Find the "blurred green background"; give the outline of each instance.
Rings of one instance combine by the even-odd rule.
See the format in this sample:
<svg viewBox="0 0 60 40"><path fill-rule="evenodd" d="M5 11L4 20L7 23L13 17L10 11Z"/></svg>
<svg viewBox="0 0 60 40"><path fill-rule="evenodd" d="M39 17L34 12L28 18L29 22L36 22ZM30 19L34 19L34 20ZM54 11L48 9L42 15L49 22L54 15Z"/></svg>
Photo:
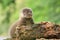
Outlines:
<svg viewBox="0 0 60 40"><path fill-rule="evenodd" d="M37 22L46 21L50 21L55 23L60 24L60 0L0 0L0 35L4 35L2 36L7 35L8 31L9 28L11 24L15 22L17 19L18 21L19 15L19 11L22 9L20 8L28 7L32 9L33 11L33 17L35 24Z"/></svg>

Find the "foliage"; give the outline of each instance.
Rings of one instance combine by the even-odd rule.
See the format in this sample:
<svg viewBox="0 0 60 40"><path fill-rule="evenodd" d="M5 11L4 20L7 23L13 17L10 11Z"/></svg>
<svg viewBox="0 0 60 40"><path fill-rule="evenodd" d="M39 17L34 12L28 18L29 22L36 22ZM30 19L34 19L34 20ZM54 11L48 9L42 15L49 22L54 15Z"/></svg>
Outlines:
<svg viewBox="0 0 60 40"><path fill-rule="evenodd" d="M0 0L0 35L3 34L7 33L10 25L14 22L19 18L19 12L22 8L27 7L28 7L32 8L33 12L33 16L34 22L48 21L55 22L53 23L58 23L59 25L60 21L60 0Z"/></svg>

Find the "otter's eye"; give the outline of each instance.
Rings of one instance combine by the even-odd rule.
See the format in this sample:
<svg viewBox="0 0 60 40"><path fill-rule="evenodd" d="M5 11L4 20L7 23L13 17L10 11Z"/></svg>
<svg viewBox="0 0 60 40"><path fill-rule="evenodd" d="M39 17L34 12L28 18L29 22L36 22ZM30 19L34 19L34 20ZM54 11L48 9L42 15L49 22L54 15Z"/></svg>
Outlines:
<svg viewBox="0 0 60 40"><path fill-rule="evenodd" d="M29 12L32 13L32 11Z"/></svg>

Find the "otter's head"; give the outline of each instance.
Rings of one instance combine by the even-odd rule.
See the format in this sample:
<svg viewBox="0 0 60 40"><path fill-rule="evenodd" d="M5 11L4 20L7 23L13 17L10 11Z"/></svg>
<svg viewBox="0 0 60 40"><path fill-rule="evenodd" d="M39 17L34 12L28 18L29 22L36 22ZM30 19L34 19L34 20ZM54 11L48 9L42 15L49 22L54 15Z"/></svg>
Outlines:
<svg viewBox="0 0 60 40"><path fill-rule="evenodd" d="M32 10L29 8L24 8L22 11L23 17L28 18L32 18Z"/></svg>

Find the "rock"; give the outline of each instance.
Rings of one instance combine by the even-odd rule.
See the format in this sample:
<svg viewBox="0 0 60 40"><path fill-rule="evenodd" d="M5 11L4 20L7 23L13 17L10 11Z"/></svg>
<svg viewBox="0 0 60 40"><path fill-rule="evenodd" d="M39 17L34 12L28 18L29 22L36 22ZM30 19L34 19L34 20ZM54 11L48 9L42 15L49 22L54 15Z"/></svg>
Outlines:
<svg viewBox="0 0 60 40"><path fill-rule="evenodd" d="M24 31L22 30L23 31L22 34L21 34L18 36L22 39L20 40L31 40L35 39L33 40L42 38L49 39L60 39L60 26L57 24L56 24L49 22L43 22L41 23L32 25L32 27L30 29L24 28ZM21 32L21 31L20 30L20 32Z"/></svg>

